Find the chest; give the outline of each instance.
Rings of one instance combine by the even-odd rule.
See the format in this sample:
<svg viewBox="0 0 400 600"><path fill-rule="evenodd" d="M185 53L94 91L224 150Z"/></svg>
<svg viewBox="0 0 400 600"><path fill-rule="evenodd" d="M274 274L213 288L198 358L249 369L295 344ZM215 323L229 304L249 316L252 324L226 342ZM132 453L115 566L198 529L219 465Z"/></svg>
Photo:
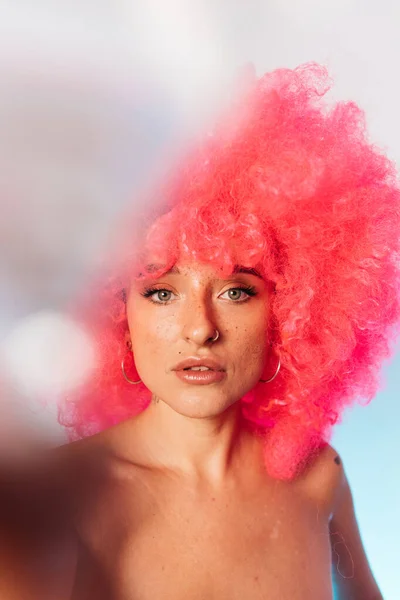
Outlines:
<svg viewBox="0 0 400 600"><path fill-rule="evenodd" d="M220 497L208 496L198 500L190 494L152 493L137 493L135 507L122 488L113 495L113 502L104 498L92 515L98 526L86 528L84 534L88 551L86 559L96 563L109 581L112 597L119 600L207 600L244 600L313 600L332 600L330 568L331 560L327 520L316 505L283 486L277 486L265 493L225 495Z"/></svg>

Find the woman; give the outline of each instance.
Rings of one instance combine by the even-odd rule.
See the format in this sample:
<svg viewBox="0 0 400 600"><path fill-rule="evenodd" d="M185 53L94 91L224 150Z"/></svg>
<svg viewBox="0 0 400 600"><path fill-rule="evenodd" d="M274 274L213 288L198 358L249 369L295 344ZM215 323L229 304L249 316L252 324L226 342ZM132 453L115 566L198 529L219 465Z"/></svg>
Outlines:
<svg viewBox="0 0 400 600"><path fill-rule="evenodd" d="M400 319L398 241L400 196L393 164L365 139L362 112L352 103L338 104L328 112L320 100L329 87L325 70L313 64L290 70L278 70L260 79L215 130L180 166L177 175L159 190L164 200L155 214L128 224L129 244L122 244L121 259L107 283L89 291L89 302L80 306L81 316L97 343L97 367L83 388L60 407L60 421L70 429L72 439L85 438L60 449L63 497L72 517L78 548L72 588L72 599L161 599L332 600L332 577L340 599L375 600L382 598L363 549L348 483L340 457L327 442L345 407L360 396L371 400L379 388L379 370Z"/></svg>

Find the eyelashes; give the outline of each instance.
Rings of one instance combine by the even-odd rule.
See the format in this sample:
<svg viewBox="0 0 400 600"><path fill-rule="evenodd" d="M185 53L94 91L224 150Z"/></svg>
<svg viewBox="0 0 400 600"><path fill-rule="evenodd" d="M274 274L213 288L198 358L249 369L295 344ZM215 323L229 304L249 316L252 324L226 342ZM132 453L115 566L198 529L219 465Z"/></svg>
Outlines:
<svg viewBox="0 0 400 600"><path fill-rule="evenodd" d="M144 297L147 298L151 298L157 293L161 293L163 292L167 294L172 294L172 292L171 291L164 288L147 288L140 294ZM168 304L168 299L166 302L160 301L157 302L153 300L153 302L161 304Z"/></svg>
<svg viewBox="0 0 400 600"><path fill-rule="evenodd" d="M149 287L144 290L141 293L142 296L149 299L153 302L157 304L169 304L171 301L171 297L157 300L153 299L157 293L163 293L172 295L174 293L169 290L165 288ZM252 297L256 296L257 292L254 286L236 286L226 290L223 295L233 291L245 292L248 297L242 300L240 299L234 299L230 298L231 301L235 303L243 303L248 301Z"/></svg>
<svg viewBox="0 0 400 600"><path fill-rule="evenodd" d="M245 292L248 296L253 297L257 295L257 292L254 286L238 286L231 288L223 293L225 294L233 290L233 291L237 291L237 290Z"/></svg>

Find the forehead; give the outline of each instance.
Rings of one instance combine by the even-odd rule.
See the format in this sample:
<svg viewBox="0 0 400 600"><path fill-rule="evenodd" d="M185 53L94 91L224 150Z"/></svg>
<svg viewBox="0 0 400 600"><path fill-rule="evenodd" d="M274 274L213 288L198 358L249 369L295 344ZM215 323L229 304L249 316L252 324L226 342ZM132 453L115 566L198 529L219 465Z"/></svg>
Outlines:
<svg viewBox="0 0 400 600"><path fill-rule="evenodd" d="M162 264L150 263L146 265L146 270L150 275L154 273L154 276L163 275L178 275L185 276L198 275L210 278L225 278L235 274L245 274L254 276L261 279L263 278L259 269L252 267L236 264L231 266L228 271L221 266L210 263L197 262L197 261L180 260L170 267L168 267Z"/></svg>

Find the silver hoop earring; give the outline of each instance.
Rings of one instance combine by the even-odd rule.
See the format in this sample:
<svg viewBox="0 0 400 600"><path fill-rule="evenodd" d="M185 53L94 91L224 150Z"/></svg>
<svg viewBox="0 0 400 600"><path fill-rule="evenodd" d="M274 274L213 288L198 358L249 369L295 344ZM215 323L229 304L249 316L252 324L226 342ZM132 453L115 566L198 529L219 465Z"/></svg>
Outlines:
<svg viewBox="0 0 400 600"><path fill-rule="evenodd" d="M215 330L216 332L214 337L212 338L211 339L212 342L214 342L218 340L220 334L219 334L218 330Z"/></svg>
<svg viewBox="0 0 400 600"><path fill-rule="evenodd" d="M121 365L122 372L125 379L128 383L136 385L137 384L141 383L141 379L137 380L139 381L134 381L129 378L126 374L124 365L124 361L126 357L125 355L125 358L122 360ZM128 342L128 344L127 343L129 349L130 347Z"/></svg>
<svg viewBox="0 0 400 600"><path fill-rule="evenodd" d="M269 383L274 380L277 375L279 372L281 365L280 359L278 356L278 366L276 371L272 378L268 379L269 380L264 380L260 379L260 382L265 383Z"/></svg>

